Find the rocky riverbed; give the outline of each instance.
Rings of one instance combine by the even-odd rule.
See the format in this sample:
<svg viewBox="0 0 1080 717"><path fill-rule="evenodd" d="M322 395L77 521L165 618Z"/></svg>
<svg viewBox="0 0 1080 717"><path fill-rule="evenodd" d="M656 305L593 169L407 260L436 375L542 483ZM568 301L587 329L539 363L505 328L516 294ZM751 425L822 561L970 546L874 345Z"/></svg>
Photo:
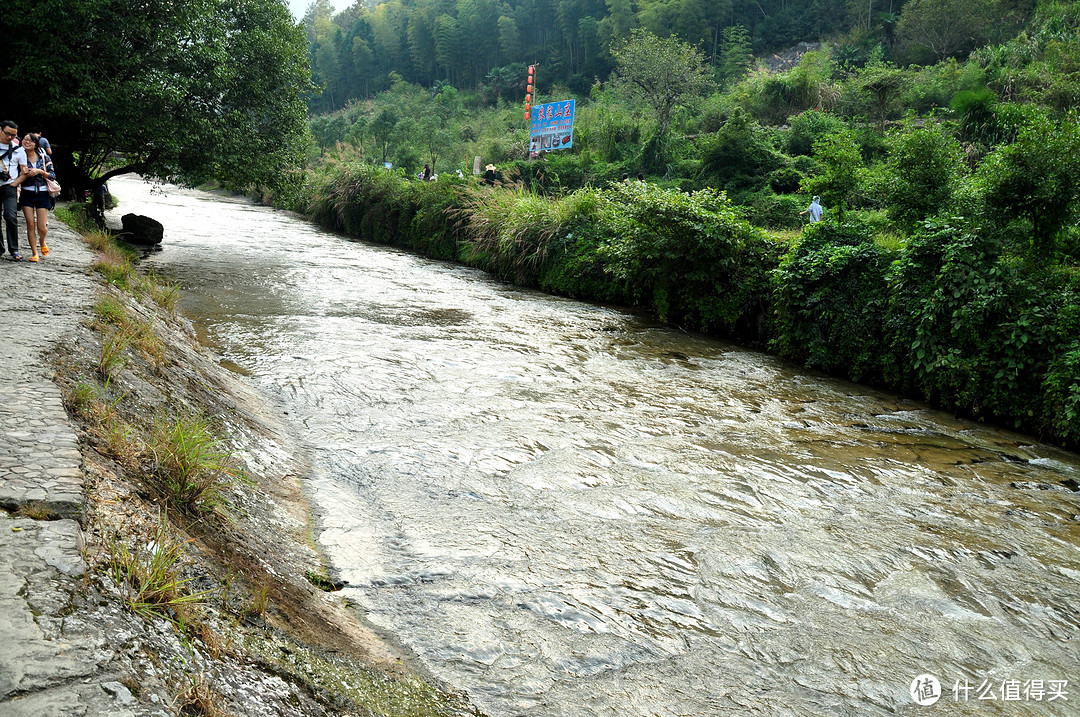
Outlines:
<svg viewBox="0 0 1080 717"><path fill-rule="evenodd" d="M424 679L390 640L376 634L338 594L311 539L313 519L304 496L305 450L290 434L287 415L229 371L196 342L191 325L162 305L162 291L133 274L104 283L93 267L98 260L76 233L54 220L50 230L51 255L39 264L2 260L0 272L9 303L0 314L1 356L9 370L0 377L0 508L0 669L0 711L5 715L445 715L478 714L463 698ZM195 415L204 417L222 439L218 446L239 469L216 508L203 510L168 500L154 480L156 459L146 437L162 422ZM153 569L164 595L149 594Z"/></svg>

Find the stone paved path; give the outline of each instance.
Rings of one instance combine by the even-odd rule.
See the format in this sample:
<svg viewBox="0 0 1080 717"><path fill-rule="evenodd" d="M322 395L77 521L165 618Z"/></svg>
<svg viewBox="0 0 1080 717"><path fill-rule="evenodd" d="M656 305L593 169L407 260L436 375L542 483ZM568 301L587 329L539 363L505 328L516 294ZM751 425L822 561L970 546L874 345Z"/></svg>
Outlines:
<svg viewBox="0 0 1080 717"><path fill-rule="evenodd" d="M82 533L77 519L84 498L83 477L77 439L43 354L87 316L99 288L90 270L93 256L76 233L50 217L50 255L38 264L0 259L0 416L0 554L0 714L4 717L68 715L125 715L148 714L134 703L129 692L106 668L113 656L99 624L79 618L76 603L84 591L82 580L86 569L81 550ZM20 239L24 257L30 256L20 211ZM26 517L15 515L21 508Z"/></svg>

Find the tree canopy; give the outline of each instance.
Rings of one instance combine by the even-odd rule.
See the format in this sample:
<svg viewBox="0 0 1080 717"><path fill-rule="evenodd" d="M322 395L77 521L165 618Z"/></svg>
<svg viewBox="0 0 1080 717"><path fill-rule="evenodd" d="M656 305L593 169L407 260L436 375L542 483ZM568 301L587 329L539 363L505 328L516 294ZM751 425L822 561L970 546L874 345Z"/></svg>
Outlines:
<svg viewBox="0 0 1080 717"><path fill-rule="evenodd" d="M68 190L84 190L114 175L133 172L165 180L193 184L216 178L230 188L277 187L285 168L300 165L304 142L296 141L306 133L304 96L313 90L303 34L280 0L140 0L15 0L5 11L6 17L47 18L47 35L39 24L29 24L26 32L8 33L1 74L8 79L6 113L24 129L36 126L52 141L59 179Z"/></svg>
<svg viewBox="0 0 1080 717"><path fill-rule="evenodd" d="M626 41L611 49L617 63L620 78L625 81L632 95L641 99L655 112L658 124L657 135L661 137L666 133L672 114L677 108L688 105L703 96L712 85L711 73L705 65L703 55L693 47L673 37L662 38L640 29L634 29Z"/></svg>

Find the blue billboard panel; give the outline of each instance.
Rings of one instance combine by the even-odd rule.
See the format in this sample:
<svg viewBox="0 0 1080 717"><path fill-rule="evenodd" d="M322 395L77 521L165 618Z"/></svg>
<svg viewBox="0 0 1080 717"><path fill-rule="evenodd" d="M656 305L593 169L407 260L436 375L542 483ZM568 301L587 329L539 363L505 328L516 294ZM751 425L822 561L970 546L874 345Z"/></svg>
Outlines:
<svg viewBox="0 0 1080 717"><path fill-rule="evenodd" d="M573 141L573 122L575 106L575 99L568 100L540 105L533 107L531 113L531 129L530 152L551 151L571 148Z"/></svg>

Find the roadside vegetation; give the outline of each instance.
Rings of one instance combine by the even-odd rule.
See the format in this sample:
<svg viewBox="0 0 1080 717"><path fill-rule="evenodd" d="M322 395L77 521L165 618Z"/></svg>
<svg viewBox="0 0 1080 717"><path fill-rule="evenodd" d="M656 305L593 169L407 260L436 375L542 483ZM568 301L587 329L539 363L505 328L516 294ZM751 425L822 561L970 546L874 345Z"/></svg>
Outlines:
<svg viewBox="0 0 1080 717"><path fill-rule="evenodd" d="M573 150L527 158L528 135L516 97L494 90L498 72L459 88L443 80L424 86L404 59L382 87L310 120L313 141L306 183L283 201L336 231L478 266L504 279L575 297L641 307L688 329L755 342L807 366L915 395L950 411L1020 429L1069 447L1080 443L1080 2L950 4L949 22L929 3L910 1L887 23L834 28L831 41L810 47L777 70L753 60L751 50L771 47L767 37L723 30L713 52L697 37L697 70L708 69L715 90L663 106L632 86L636 77L661 70L658 59L694 49L676 36L647 35L648 21L622 35L648 48L669 42L671 51L629 53L617 40L601 46L612 74L543 90L543 97L578 99ZM307 20L312 48L326 49L329 28L381 22L378 11L321 18L315 5ZM481 186L470 172L476 155L500 168L496 187ZM801 214L814 194L822 197L826 221L808 227ZM425 161L433 165L438 181L420 182L412 176ZM952 24L966 29L959 38L942 33ZM987 25L986 13L1008 20Z"/></svg>

